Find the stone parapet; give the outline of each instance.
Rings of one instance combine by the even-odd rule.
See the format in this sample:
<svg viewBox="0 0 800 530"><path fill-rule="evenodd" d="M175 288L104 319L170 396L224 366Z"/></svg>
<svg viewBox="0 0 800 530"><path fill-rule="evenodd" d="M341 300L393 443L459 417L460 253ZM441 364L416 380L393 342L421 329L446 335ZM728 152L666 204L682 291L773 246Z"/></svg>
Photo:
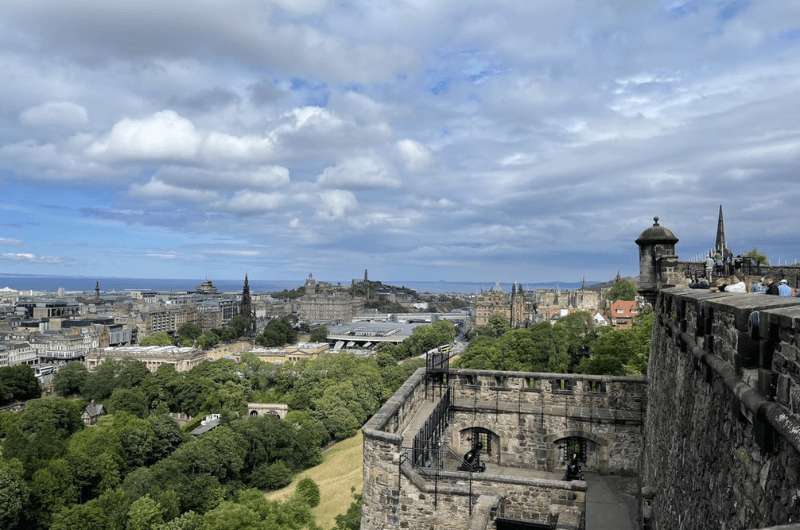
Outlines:
<svg viewBox="0 0 800 530"><path fill-rule="evenodd" d="M642 478L644 486L652 492L650 528L657 529L755 528L800 520L800 366L797 352L800 327L800 300L753 294L713 293L708 291L675 288L662 290L655 305L656 314L648 372L649 380Z"/></svg>

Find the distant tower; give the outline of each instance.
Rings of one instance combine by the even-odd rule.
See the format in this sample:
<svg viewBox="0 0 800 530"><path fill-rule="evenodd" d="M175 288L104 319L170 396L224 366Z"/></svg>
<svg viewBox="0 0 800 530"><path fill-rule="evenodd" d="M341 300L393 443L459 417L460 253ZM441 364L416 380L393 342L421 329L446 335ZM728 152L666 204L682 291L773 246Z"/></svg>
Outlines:
<svg viewBox="0 0 800 530"><path fill-rule="evenodd" d="M724 221L722 205L720 205L719 208L718 222L715 243L714 251L724 257L729 251L726 242Z"/></svg>
<svg viewBox="0 0 800 530"><path fill-rule="evenodd" d="M525 305L525 296L521 284L514 283L512 284L511 305L511 326L517 328L526 326Z"/></svg>
<svg viewBox="0 0 800 530"><path fill-rule="evenodd" d="M369 270L365 269L364 274L364 283L367 283L368 281L368 271Z"/></svg>
<svg viewBox="0 0 800 530"><path fill-rule="evenodd" d="M365 268L364 273L363 283L365 291L365 296L367 300L370 300L370 286L368 278L368 270L366 269Z"/></svg>
<svg viewBox="0 0 800 530"><path fill-rule="evenodd" d="M304 291L306 295L316 295L317 281L313 278L313 274L309 273L304 285Z"/></svg>
<svg viewBox="0 0 800 530"><path fill-rule="evenodd" d="M653 225L642 232L636 242L640 251L640 270L638 292L649 302L654 305L659 290L674 285L670 275L674 274L677 263L677 257L675 253L675 246L679 240L672 231L659 224L659 218L655 216Z"/></svg>
<svg viewBox="0 0 800 530"><path fill-rule="evenodd" d="M245 320L247 324L248 333L253 331L255 321L253 313L252 302L248 276L246 272L244 280L240 308L240 314Z"/></svg>
<svg viewBox="0 0 800 530"><path fill-rule="evenodd" d="M95 292L95 299L98 300L100 299L100 286L99 281L96 281Z"/></svg>

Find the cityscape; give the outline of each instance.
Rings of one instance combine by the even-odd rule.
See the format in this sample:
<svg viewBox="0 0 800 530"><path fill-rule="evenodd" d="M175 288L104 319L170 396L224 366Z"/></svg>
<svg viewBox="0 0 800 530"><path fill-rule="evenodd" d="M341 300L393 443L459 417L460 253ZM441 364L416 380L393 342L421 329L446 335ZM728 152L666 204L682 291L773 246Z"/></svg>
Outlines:
<svg viewBox="0 0 800 530"><path fill-rule="evenodd" d="M11 2L0 5L0 61L7 75L0 89L0 466L0 528L11 530L538 530L800 530L800 234L797 230L800 58L800 10L790 2L659 0L640 2L394 2L300 0Z"/></svg>

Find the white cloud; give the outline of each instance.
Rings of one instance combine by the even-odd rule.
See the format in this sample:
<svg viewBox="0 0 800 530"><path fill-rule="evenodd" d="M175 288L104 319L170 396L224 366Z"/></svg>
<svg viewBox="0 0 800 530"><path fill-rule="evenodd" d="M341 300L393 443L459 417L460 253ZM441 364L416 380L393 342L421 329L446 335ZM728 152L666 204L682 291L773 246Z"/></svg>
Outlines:
<svg viewBox="0 0 800 530"><path fill-rule="evenodd" d="M0 237L0 245L20 246L23 244L21 240L16 239L12 238L8 238Z"/></svg>
<svg viewBox="0 0 800 530"><path fill-rule="evenodd" d="M192 189L176 186L162 182L156 178L152 178L147 182L143 184L133 184L130 189L131 195L140 198L148 200L175 200L197 202L205 202L210 201L218 197L217 193L207 190Z"/></svg>
<svg viewBox="0 0 800 530"><path fill-rule="evenodd" d="M260 213L276 209L286 203L286 198L282 193L272 192L268 193L243 190L238 192L228 201L222 206L226 209L238 213Z"/></svg>
<svg viewBox="0 0 800 530"><path fill-rule="evenodd" d="M342 218L347 214L358 208L358 202L355 196L352 192L344 190L328 190L320 193L321 206L320 213L323 217L334 219Z"/></svg>
<svg viewBox="0 0 800 530"><path fill-rule="evenodd" d="M63 262L63 258L52 256L42 256L31 253L0 253L0 260L32 263L41 264L59 264Z"/></svg>
<svg viewBox="0 0 800 530"><path fill-rule="evenodd" d="M20 114L20 122L26 125L36 127L44 126L57 127L67 129L78 129L88 123L88 114L85 108L75 103L64 101L50 101L27 109Z"/></svg>
<svg viewBox="0 0 800 530"><path fill-rule="evenodd" d="M395 188L400 186L400 181L389 176L388 170L384 164L372 157L361 156L348 159L336 165L325 168L318 179L319 184L326 187L337 188L361 189L374 188Z"/></svg>
<svg viewBox="0 0 800 530"><path fill-rule="evenodd" d="M88 148L88 153L95 156L127 160L191 160L196 156L201 142L201 137L192 122L171 110L164 110L142 119L126 118L116 123L106 137L95 142Z"/></svg>
<svg viewBox="0 0 800 530"><path fill-rule="evenodd" d="M168 166L158 170L155 176L160 181L178 186L183 186L197 188L210 188L228 190L238 187L249 188L273 188L287 186L290 182L290 173L288 168L281 166L274 166L267 165L261 166L239 168L231 170L223 169L218 170L179 166Z"/></svg>
<svg viewBox="0 0 800 530"><path fill-rule="evenodd" d="M253 257L260 256L261 252L256 250L244 249L213 249L209 250L203 251L203 254L210 255L226 256L239 257Z"/></svg>
<svg viewBox="0 0 800 530"><path fill-rule="evenodd" d="M276 156L275 138L249 135L241 137L219 132L210 132L202 144L203 156L209 163L221 159L226 160L253 161L268 160Z"/></svg>
<svg viewBox="0 0 800 530"><path fill-rule="evenodd" d="M149 251L145 252L145 256L150 257L166 260L174 260L179 257L176 252L168 251Z"/></svg>
<svg viewBox="0 0 800 530"><path fill-rule="evenodd" d="M432 155L429 149L420 143L410 139L404 139L397 142L397 148L401 155L407 169L411 171L418 171L427 168L431 163L432 159Z"/></svg>

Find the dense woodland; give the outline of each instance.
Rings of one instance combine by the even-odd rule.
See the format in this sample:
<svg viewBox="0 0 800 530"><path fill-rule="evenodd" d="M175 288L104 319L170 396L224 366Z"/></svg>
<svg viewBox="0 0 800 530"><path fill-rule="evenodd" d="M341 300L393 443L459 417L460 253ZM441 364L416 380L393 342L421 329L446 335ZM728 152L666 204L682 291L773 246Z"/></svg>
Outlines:
<svg viewBox="0 0 800 530"><path fill-rule="evenodd" d="M185 374L165 366L152 374L136 361L107 361L90 373L79 363L70 364L58 373L54 384L58 395L30 400L23 412L0 412L0 432L3 459L0 465L0 528L108 529L315 528L310 510L315 497L302 487L290 500L280 503L265 501L263 491L286 486L297 471L319 463L321 448L330 442L351 436L419 364L419 360L400 363L357 358L347 354L333 354L314 360L275 366L246 355L239 364L225 360L204 363ZM287 402L291 410L286 419L245 416L247 401ZM222 425L196 439L186 434L206 413L222 413ZM109 413L94 426L85 428L80 416L88 400L104 403ZM182 412L197 418L180 429L168 412ZM349 514L343 514L340 528L352 528L357 502Z"/></svg>
<svg viewBox="0 0 800 530"><path fill-rule="evenodd" d="M633 375L646 373L653 319L652 313L644 313L637 318L630 329L594 326L590 313L579 312L560 319L554 324L543 322L527 328L510 329L507 319L494 316L486 326L474 330L472 339L467 349L458 362L459 367L468 368L546 372L621 375Z"/></svg>

